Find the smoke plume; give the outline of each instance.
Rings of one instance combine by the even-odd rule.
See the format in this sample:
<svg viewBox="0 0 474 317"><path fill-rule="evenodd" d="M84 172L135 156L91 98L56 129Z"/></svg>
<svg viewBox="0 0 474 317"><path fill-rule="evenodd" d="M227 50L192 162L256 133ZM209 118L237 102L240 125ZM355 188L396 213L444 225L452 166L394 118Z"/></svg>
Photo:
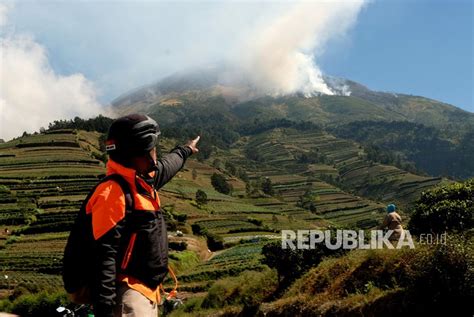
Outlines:
<svg viewBox="0 0 474 317"><path fill-rule="evenodd" d="M247 84L256 94L281 95L299 92L307 96L318 94L333 94L343 91L342 87L337 91L331 89L323 79L322 73L317 64L317 57L324 53L325 47L329 39L343 36L356 21L357 16L364 4L364 0L350 0L348 1L307 1L295 3L285 12L255 28L255 32L249 35L243 43L233 64L239 65L238 70L244 73L236 77L245 78Z"/></svg>

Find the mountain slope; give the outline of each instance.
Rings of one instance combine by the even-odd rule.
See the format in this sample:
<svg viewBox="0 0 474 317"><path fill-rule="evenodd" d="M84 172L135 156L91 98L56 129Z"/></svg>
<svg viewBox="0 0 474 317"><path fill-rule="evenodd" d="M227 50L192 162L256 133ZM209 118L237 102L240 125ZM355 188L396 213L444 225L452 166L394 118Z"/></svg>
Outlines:
<svg viewBox="0 0 474 317"><path fill-rule="evenodd" d="M166 133L179 136L180 131L185 131L189 134L198 133L203 135L202 145L208 154L213 146L225 148L237 140L240 136L248 134L262 126L288 126L288 121L296 123L301 121L310 122L321 127L335 136L353 140L365 147L378 146L392 160L382 160L400 167L413 165L410 171L418 170L433 176L444 176L458 178L468 178L474 176L473 155L469 141L474 132L474 114L444 103L422 97L395 93L375 92L358 83L348 80L331 77L324 77L331 89L345 95L321 95L308 98L298 94L278 97L250 95L237 87L221 84L218 69L179 73L120 97L114 103L115 108L119 114L142 112L152 115L163 127ZM408 145L402 141L407 137L411 140ZM366 134L361 135L360 131L372 131Z"/></svg>
<svg viewBox="0 0 474 317"><path fill-rule="evenodd" d="M84 197L105 172L104 163L94 157L102 157L99 133L71 130L61 130L23 137L0 145L0 257L3 272L9 276L9 280L0 279L0 294L9 295L11 290L19 286L32 290L41 287L48 289L59 289L63 286L60 276L62 254L69 231ZM204 258L209 257L202 237L193 235L191 226L196 225L222 240L227 247L238 244L240 240L270 237L275 235L281 228L316 228L327 225L325 221L307 211L269 196L245 197L245 182L209 165L190 158L185 167L173 180L160 190L161 205L166 214L170 235L178 229L185 233L184 237L169 237L175 243L186 242L190 248L184 254L178 253L172 257L182 282L181 290L206 288L209 280L202 281L202 275L211 274L216 278L247 269L249 265L243 266L236 260L223 264L216 260L192 266L191 272L180 257L197 253ZM233 196L225 195L216 191L211 184L211 175L215 173L223 174L234 187ZM205 190L209 202L201 207L195 201L196 190ZM171 139L162 139L160 145L162 152L167 153L177 142ZM252 245L244 245L239 248L245 250L246 254L258 254L260 249ZM262 266L256 261L255 267Z"/></svg>
<svg viewBox="0 0 474 317"><path fill-rule="evenodd" d="M362 118L366 120L405 121L440 127L452 124L472 127L474 123L474 114L460 109L454 106L419 96L415 96L397 93L390 93L373 91L358 83L345 79L326 76L325 81L332 90L343 94L346 96L321 96L313 98L312 104L321 104L323 117L329 117L321 122L334 123L339 123L340 117L331 117L331 113L340 114L346 114L349 121L356 121ZM252 97L252 92L232 85L222 80L221 75L218 68L209 68L177 73L150 85L145 86L127 94L123 95L112 102L114 107L124 110L132 107L136 110L144 110L151 105L158 105L164 101L171 99L180 99L180 96L194 92L201 96L223 96L228 104L237 104L258 99L258 95ZM280 98L265 98L264 104L281 104ZM296 95L297 99L303 100L307 98ZM287 119L297 119L290 115ZM351 118L351 114L356 116Z"/></svg>

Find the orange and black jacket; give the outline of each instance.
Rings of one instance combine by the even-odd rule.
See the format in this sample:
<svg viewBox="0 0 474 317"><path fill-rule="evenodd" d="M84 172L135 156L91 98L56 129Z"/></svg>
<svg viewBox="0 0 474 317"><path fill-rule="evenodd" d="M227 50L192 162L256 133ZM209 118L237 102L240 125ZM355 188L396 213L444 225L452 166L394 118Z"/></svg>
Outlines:
<svg viewBox="0 0 474 317"><path fill-rule="evenodd" d="M160 211L160 199L156 191L168 182L183 167L186 160L193 152L189 146L177 146L169 153L163 156L157 163L157 182L154 190L152 184L153 178L145 178L138 176L135 170L123 166L112 160L107 162L107 175L119 174L126 181L130 191L130 195L125 195L120 185L115 180L110 180L100 183L88 200L85 206L86 213L92 215L92 231L96 244L95 274L93 292L94 312L97 317L108 316L113 316L113 309L116 303L116 283L121 282L127 283L132 288L140 292L151 300L156 301L155 293L159 291L158 287L168 272L168 242L165 222ZM130 196L132 208L127 208L126 198Z"/></svg>

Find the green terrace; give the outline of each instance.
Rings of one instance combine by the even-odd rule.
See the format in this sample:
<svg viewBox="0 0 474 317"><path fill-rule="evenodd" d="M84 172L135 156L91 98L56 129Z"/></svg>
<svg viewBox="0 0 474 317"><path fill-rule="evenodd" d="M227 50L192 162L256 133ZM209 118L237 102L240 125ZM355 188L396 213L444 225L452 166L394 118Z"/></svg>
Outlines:
<svg viewBox="0 0 474 317"><path fill-rule="evenodd" d="M211 286L209 282L224 277L237 275L243 271L248 270L259 270L263 269L264 265L260 263L262 257L261 250L264 244L268 243L268 239L259 238L239 244L229 249L224 250L218 253L209 260L197 265L190 270L179 273L178 278L182 286L179 288L184 291L202 291L206 290Z"/></svg>
<svg viewBox="0 0 474 317"><path fill-rule="evenodd" d="M186 234L181 240L189 242L186 251L171 251L169 260L177 269L182 291L198 292L207 290L215 279L235 275L245 270L261 270L264 266L260 263L262 246L270 239L278 239L281 230L316 229L333 225L354 228L372 228L381 221L383 205L374 195L412 198L412 194L435 183L433 179L420 177L397 169L365 161L363 152L357 145L322 133L284 131L276 129L256 136L242 138L228 150L217 149L208 160L201 162L191 158L174 179L160 190L162 208L174 219L174 228L168 233L174 236L174 230L181 230ZM85 196L105 171L104 164L100 160L98 133L67 130L52 134L34 135L0 144L0 233L7 229L14 234L0 235L0 258L2 269L11 278L0 282L0 288L13 289L16 285L31 284L60 287L62 283L59 276L62 254L69 230ZM232 163L236 168L244 171L251 183L269 176L275 195L247 195L245 182L238 176L230 174L225 167L226 162ZM223 174L234 189L231 195L225 195L216 191L211 184L211 175L215 173ZM378 179L387 178L386 182L366 193L359 186L365 169ZM208 252L206 242L207 234L216 236L223 241L224 250ZM197 205L196 190L203 190L207 196L207 204ZM312 196L312 210L302 206L300 202L309 192ZM163 154L174 146L174 140L163 139L161 145ZM204 247L192 246L192 239L201 241ZM203 237L190 235L198 227ZM348 186L354 186L355 190L349 193ZM257 156L248 159L249 152ZM222 161L214 166L215 159ZM172 238L179 242L179 237Z"/></svg>
<svg viewBox="0 0 474 317"><path fill-rule="evenodd" d="M402 204L409 204L425 189L439 183L442 179L415 175L395 167L376 163L368 161L362 148L354 142L340 139L326 133L308 133L291 129L275 129L270 132L266 132L251 138L242 150L258 154L256 158L259 162L274 166L278 171L285 171L298 176L303 175L307 176L314 175L322 180L336 185L344 190L349 188L357 193L370 199L387 201L394 200ZM275 178L277 183L287 184ZM264 176L272 177L271 172ZM305 172L300 172L306 166Z"/></svg>

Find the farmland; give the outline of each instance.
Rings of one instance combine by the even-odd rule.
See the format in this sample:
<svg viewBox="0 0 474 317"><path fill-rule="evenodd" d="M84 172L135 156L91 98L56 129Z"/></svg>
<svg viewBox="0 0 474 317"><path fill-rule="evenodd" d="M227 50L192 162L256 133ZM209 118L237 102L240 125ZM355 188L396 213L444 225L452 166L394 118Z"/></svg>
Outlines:
<svg viewBox="0 0 474 317"><path fill-rule="evenodd" d="M84 197L105 172L105 165L100 159L99 133L70 130L65 130L60 132L27 136L0 145L0 255L2 272L9 277L0 282L1 289L13 291L19 284L31 289L43 285L54 288L61 288L62 282L60 276L62 254L71 225ZM215 191L210 182L210 175L223 172L203 162L190 159L187 165L172 181L160 190L163 208L173 215L186 214L187 222L178 224L179 229L191 233L191 225L197 223L210 232L222 235L226 242L234 244L245 238L274 235L288 220L286 213L296 209L272 197L262 198L242 198L246 183L235 177L228 177L235 189L232 197ZM260 267L258 261L260 246L249 243L223 251L207 262L179 271L183 278L184 286L192 289L193 283L200 283L204 276L215 277L230 275L250 267ZM209 202L204 206L198 206L194 200L197 189L205 189ZM161 144L164 152L174 147L174 140L163 140ZM309 225L301 218L292 220L295 228ZM250 219L262 220L262 225L253 224ZM311 213L301 210L302 215L309 217ZM197 170L197 177L193 178L191 170ZM200 253L203 247L199 246L195 251ZM184 241L193 235L185 234ZM249 257L255 262L250 266ZM273 214L278 216L276 223ZM226 260L229 255L232 261Z"/></svg>
<svg viewBox="0 0 474 317"><path fill-rule="evenodd" d="M236 275L245 270L261 270L264 266L260 261L262 247L268 240L278 238L282 229L311 229L332 226L351 228L372 228L380 222L384 203L393 200L407 205L421 190L437 183L439 179L414 175L394 167L368 162L362 149L354 143L320 132L305 132L290 130L274 129L255 135L242 137L227 150L216 149L210 158L199 161L191 157L183 169L159 191L163 210L168 216L170 241L187 243L187 251L172 251L170 255L171 263L177 270L182 292L204 292L218 279ZM69 231L84 198L89 191L106 172L98 133L72 130L62 130L49 133L25 136L0 145L0 256L2 273L9 278L0 278L0 287L6 295L21 286L33 290L43 287L49 289L61 289L62 282L60 277L62 254ZM233 189L230 195L220 193L211 184L211 175L222 174ZM206 245L206 234L221 238L224 249L210 251ZM274 194L265 194L259 187L262 180L270 178ZM177 143L172 139L163 139L160 144L164 154ZM207 196L207 204L196 203L197 190L203 190ZM299 202L309 193L312 206L309 210ZM231 165L245 173L247 179L228 170ZM175 230L183 231L184 236L177 236ZM253 158L249 153L258 153Z"/></svg>

